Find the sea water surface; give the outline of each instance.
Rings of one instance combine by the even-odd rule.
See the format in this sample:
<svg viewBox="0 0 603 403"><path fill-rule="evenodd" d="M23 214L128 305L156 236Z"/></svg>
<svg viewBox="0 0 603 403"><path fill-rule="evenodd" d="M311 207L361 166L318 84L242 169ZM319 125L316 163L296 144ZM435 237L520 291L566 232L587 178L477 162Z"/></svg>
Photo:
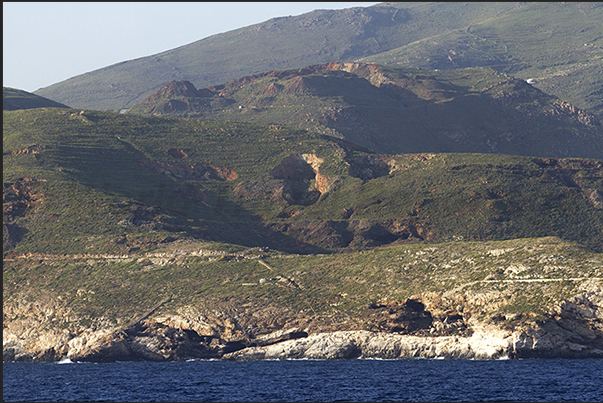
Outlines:
<svg viewBox="0 0 603 403"><path fill-rule="evenodd" d="M280 401L296 402L307 401L317 402L350 401L374 402L381 401L519 401L524 402L603 401L603 360L536 359L483 361L471 360L401 359L397 360L297 360L240 362L222 361L76 363L3 363L3 398L4 402L25 401L114 401L127 402L252 401L257 402Z"/></svg>

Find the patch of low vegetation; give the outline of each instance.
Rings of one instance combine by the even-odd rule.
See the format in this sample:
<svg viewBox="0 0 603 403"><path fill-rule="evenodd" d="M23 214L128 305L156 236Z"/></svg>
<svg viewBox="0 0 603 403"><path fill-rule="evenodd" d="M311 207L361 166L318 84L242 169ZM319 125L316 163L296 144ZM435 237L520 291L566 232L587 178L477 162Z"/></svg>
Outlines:
<svg viewBox="0 0 603 403"><path fill-rule="evenodd" d="M238 205L230 194L234 181L207 178L203 172L185 177L177 175L193 166L223 168L236 172L237 181L269 178L271 170L288 156L306 153L318 153L328 160L341 159L343 153L337 144L318 135L290 128L192 120L180 120L125 116L113 113L62 109L4 112L4 183L8 186L24 178L36 179L27 182L29 187L47 196L43 202L20 216L10 215L5 217L9 224L23 228L24 238L12 252L51 252L48 245L53 245L53 253L78 253L87 248L91 251L106 252L124 249L113 240L142 233L168 232L177 237L186 236L211 240L258 244L262 235L254 235L253 227L260 222L259 215L271 207L269 203L260 201L260 205ZM186 150L187 157L179 160L168 153L170 149ZM162 172L148 167L148 161L162 162ZM237 226L237 222L248 222L244 235ZM13 153L34 146L36 153ZM106 238L107 242L87 242L93 238ZM333 176L339 172L330 172L327 163L323 171ZM342 169L339 163L330 163L333 169Z"/></svg>
<svg viewBox="0 0 603 403"><path fill-rule="evenodd" d="M189 253L174 250L119 258L58 258L39 261L35 259L6 259L4 263L4 303L43 291L72 309L73 319L94 321L99 318L110 318L117 324L125 324L163 300L169 301L161 306L159 313L175 313L184 306L258 311L267 306L276 306L280 311L312 315L317 319L339 321L351 318L361 320L371 313L366 310L377 301L403 301L412 296L465 294L474 298L470 304L473 314L483 318L523 315L536 320L557 304L580 292L582 284L589 279L602 279L603 255L575 244L555 238L534 238L503 241L471 242L450 242L431 245L399 245L376 248L366 251L329 255L289 255L255 248L214 253L203 243L189 244ZM57 325L69 326L69 319L56 317Z"/></svg>

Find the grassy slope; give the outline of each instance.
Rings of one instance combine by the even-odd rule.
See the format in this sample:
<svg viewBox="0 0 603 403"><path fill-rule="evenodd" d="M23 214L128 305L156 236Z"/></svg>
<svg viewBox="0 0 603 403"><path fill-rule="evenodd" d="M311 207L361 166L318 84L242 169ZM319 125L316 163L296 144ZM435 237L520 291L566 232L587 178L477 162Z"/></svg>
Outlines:
<svg viewBox="0 0 603 403"><path fill-rule="evenodd" d="M363 182L358 179L346 181L337 191L321 202L307 208L297 219L335 217L344 210L352 211L351 220L407 220L433 231L432 241L443 241L453 239L506 239L515 237L556 235L569 239L585 241L593 246L602 245L603 213L588 203L583 192L587 189L601 189L603 182L601 161L594 161L590 168L576 160L565 160L566 168L553 169L543 168L527 158L510 156L489 156L481 154L436 154L425 160L415 155L395 156L396 165L401 168L390 175Z"/></svg>
<svg viewBox="0 0 603 403"><path fill-rule="evenodd" d="M540 238L490 242L453 242L434 245L401 245L378 248L370 251L330 255L295 256L261 252L256 249L205 257L167 255L167 259L134 256L120 261L88 258L48 260L41 264L37 260L7 259L4 263L3 283L5 303L33 301L49 298L70 309L73 315L51 317L51 323L60 328L76 325L124 325L165 298L172 297L156 314L175 313L179 308L188 307L210 312L233 309L239 317L248 309L252 312L273 307L276 316L291 319L298 315L313 315L315 320L328 320L349 326L369 313L368 305L380 299L389 300L403 299L422 293L468 292L478 294L474 315L486 320L499 314L529 314L515 319L538 319L557 303L579 293L582 278L598 278L602 276L603 255L555 238ZM299 287L286 286L278 277L292 279ZM205 244L195 244L193 250L206 248ZM458 309L450 298L450 310ZM517 279L530 281L509 282ZM260 264L258 258L268 265Z"/></svg>
<svg viewBox="0 0 603 403"><path fill-rule="evenodd" d="M27 229L20 249L59 253L110 250L109 244L126 236L135 237L139 234L154 239L164 234L160 229L165 227L176 233L194 232L198 237L217 237L223 231L223 236L242 243L261 241L252 234L241 234L234 228L229 232L221 221L257 221L257 212L233 204L228 195L229 183L198 178L182 180L156 173L137 164L140 159L160 160L183 166L201 163L233 168L242 180L267 176L270 169L291 153L316 152L326 155L341 153L336 145L312 134L293 129L207 121L203 122L126 116L111 113L91 112L81 114L79 110L39 110L4 112L4 153L34 146L40 151L36 154L4 155L4 183L11 183L20 178L34 178L45 181L28 182L38 193L47 195L35 215L20 218ZM137 213L159 223L146 235L148 228L126 225ZM170 148L184 149L190 157L180 162L166 154Z"/></svg>
<svg viewBox="0 0 603 403"><path fill-rule="evenodd" d="M345 150L330 138L301 130L269 125L133 116L112 113L53 108L4 112L4 138L3 179L6 187L20 178L34 178L40 181L26 182L34 194L44 195L39 203L11 221L20 240L13 252L80 253L124 253L179 238L190 238L290 250L298 238L323 249L345 247L347 243L330 244L329 234L316 237L304 230L309 223L340 223L340 232L330 235L353 238L349 247L367 247L383 241L378 235L362 239L363 227L375 225L389 227L384 235L387 243L399 238L392 226L413 226L421 229L428 241L437 242L460 238L480 240L552 236L583 242L594 247L603 245L603 215L597 205L597 196L603 193L601 161L572 159L556 160L498 155L464 154L397 155L390 158L391 169L367 181L350 175L350 165L358 172L371 167L367 152ZM285 203L273 186L280 183L269 173L289 155L311 153L324 160L319 169L331 187L313 204ZM141 159L162 161L176 167L206 164L230 168L238 174L237 180L223 181L197 177L180 178L154 172L136 163ZM167 150L172 148L182 149L189 155L181 161L169 156ZM11 155L10 152L33 147L39 152ZM300 182L296 185L311 189L314 182Z"/></svg>
<svg viewBox="0 0 603 403"><path fill-rule="evenodd" d="M569 105L564 106L556 99L519 80L486 68L473 68L435 72L409 68L389 67L361 64L329 64L294 70L277 71L242 78L208 89L198 97L178 96L178 91L169 91L170 83L127 112L169 116L192 116L214 119L283 124L340 136L349 141L382 153L425 152L479 152L553 157L603 158L603 129L595 118L586 123L587 116Z"/></svg>
<svg viewBox="0 0 603 403"><path fill-rule="evenodd" d="M599 3L543 3L535 2L512 9L494 18L484 20L453 31L426 37L398 48L360 59L366 62L383 63L396 63L430 69L447 69L474 66L489 66L518 78L533 79L535 86L583 109L587 109L599 115L603 114L601 70L603 53L603 28L600 22L603 18L603 6Z"/></svg>
<svg viewBox="0 0 603 403"><path fill-rule="evenodd" d="M7 87L3 87L3 110L12 110L36 108L47 107L63 107L67 108L67 106L43 97L21 90Z"/></svg>

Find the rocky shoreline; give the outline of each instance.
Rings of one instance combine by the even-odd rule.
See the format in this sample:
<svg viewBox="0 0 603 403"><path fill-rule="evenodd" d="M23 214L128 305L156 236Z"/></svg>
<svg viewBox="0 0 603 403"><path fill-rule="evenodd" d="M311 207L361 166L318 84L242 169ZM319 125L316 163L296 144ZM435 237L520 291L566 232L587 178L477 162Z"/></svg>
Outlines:
<svg viewBox="0 0 603 403"><path fill-rule="evenodd" d="M551 339L543 340L524 333L518 334L491 329L490 331L475 333L470 337L449 336L431 337L377 333L366 331L342 331L312 335L302 339L293 340L263 347L252 347L226 354L221 358L231 360L325 359L405 359L409 358L452 359L475 359L482 360L516 358L603 358L603 350L576 344L557 344Z"/></svg>
<svg viewBox="0 0 603 403"><path fill-rule="evenodd" d="M470 359L481 360L527 358L603 358L603 293L599 284L594 284L590 289L557 306L546 320L529 321L524 318L493 318L488 322L481 321L472 316L468 305L458 307L462 314L454 313L443 316L437 313L436 307L425 295L422 302L415 299L375 306L376 311L382 310L380 318L387 317L390 322L379 320L380 325L366 331L367 323L347 329L338 329L323 325L309 325L313 321L290 321L271 329L265 326L250 327L249 316L234 316L220 312L213 316L203 316L189 306L176 314L150 315L126 326L70 329L53 328L42 322L34 323L32 305L19 309L5 306L3 340L3 362L54 362L64 359L86 362L138 361L178 361L196 359L249 360L314 359L394 359L417 358ZM16 318L24 312L29 312L30 320L6 320L11 316ZM38 318L49 313L43 310L38 312Z"/></svg>
<svg viewBox="0 0 603 403"><path fill-rule="evenodd" d="M3 358L4 362L17 361L51 362L67 359L84 362L141 361L179 361L193 359L216 359L240 361L261 360L306 359L322 360L337 359L405 359L409 358L472 359L483 360L525 358L603 358L603 349L590 343L582 344L560 338L558 334L534 331L511 332L492 327L474 333L470 336L418 336L366 331L340 331L312 334L308 334L296 328L270 335L264 339L265 346L257 342L246 344L242 342L208 343L206 339L193 336L188 332L171 328L164 329L164 333L135 330L94 332L74 338L65 343L38 353L27 353L25 347L15 340L5 341Z"/></svg>

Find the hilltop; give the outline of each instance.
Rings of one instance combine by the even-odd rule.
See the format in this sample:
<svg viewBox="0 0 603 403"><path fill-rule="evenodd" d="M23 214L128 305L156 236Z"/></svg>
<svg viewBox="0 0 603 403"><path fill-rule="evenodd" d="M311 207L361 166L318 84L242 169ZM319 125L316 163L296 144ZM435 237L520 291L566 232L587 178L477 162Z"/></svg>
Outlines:
<svg viewBox="0 0 603 403"><path fill-rule="evenodd" d="M598 118L539 90L526 82L488 68L470 68L445 71L435 71L360 63L332 63L301 68L266 72L198 90L189 81L171 81L127 112L157 116L194 117L209 119L281 124L306 129L341 138L379 153L456 152L490 153L550 157L603 158L603 127Z"/></svg>
<svg viewBox="0 0 603 403"><path fill-rule="evenodd" d="M279 18L213 36L154 55L120 63L80 75L39 90L35 93L78 108L106 110L117 110L134 106L169 81L189 81L199 89L257 73L335 62L363 61L442 70L463 67L490 67L516 78L533 79L533 85L579 108L600 115L603 107L600 95L603 83L601 74L603 33L600 22L603 18L601 3L546 3L480 2L405 3L401 2L338 10L318 10L298 16Z"/></svg>
<svg viewBox="0 0 603 403"><path fill-rule="evenodd" d="M3 87L3 110L11 110L26 109L48 107L68 108L68 106L62 104L26 91L7 87Z"/></svg>
<svg viewBox="0 0 603 403"><path fill-rule="evenodd" d="M536 87L576 106L590 111L600 116L603 112L601 71L603 51L603 28L600 22L603 18L603 4L599 2L573 3L529 2L525 3L501 3L513 7L490 18L469 24L463 28L433 35L391 50L357 59L361 62L396 64L428 69L452 69L481 66L490 67L518 78L530 81ZM459 9L462 3L456 3Z"/></svg>

